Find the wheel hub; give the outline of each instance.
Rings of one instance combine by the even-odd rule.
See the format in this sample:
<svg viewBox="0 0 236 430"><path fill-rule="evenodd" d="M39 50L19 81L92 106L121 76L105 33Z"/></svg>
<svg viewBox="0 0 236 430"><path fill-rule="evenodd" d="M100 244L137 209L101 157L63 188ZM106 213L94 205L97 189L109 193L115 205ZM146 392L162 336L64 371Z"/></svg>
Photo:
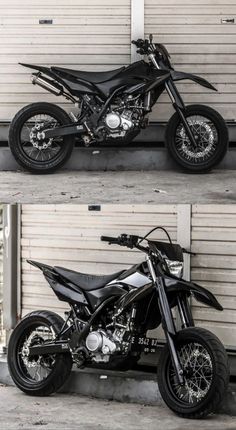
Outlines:
<svg viewBox="0 0 236 430"><path fill-rule="evenodd" d="M36 123L34 127L31 129L30 136L30 141L33 146L39 150L44 150L50 147L52 143L53 139L54 138L45 139L45 135L43 131L43 130L45 127L44 123Z"/></svg>
<svg viewBox="0 0 236 430"><path fill-rule="evenodd" d="M188 117L188 122L197 146L194 147L191 142L187 135L186 131L182 123L177 130L176 141L177 148L179 152L182 156L188 160L196 161L202 159L207 159L215 149L215 144L216 140L217 132L213 124L209 123L208 119L201 117Z"/></svg>

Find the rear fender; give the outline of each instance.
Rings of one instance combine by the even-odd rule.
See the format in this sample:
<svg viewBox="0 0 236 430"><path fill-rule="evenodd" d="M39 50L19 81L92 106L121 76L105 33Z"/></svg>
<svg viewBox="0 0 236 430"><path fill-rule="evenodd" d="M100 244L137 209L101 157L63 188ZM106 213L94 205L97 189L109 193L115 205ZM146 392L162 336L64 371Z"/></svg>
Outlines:
<svg viewBox="0 0 236 430"><path fill-rule="evenodd" d="M54 75L50 68L41 66L28 64L24 63L18 63L24 67L39 71L40 72L41 72L47 75L55 77L55 73Z"/></svg>
<svg viewBox="0 0 236 430"><path fill-rule="evenodd" d="M43 273L47 281L60 301L64 301L71 304L78 303L85 305L88 305L87 299L86 299L82 290L81 290L72 283L68 282L55 272L53 267L33 260L27 260L28 263L40 269Z"/></svg>

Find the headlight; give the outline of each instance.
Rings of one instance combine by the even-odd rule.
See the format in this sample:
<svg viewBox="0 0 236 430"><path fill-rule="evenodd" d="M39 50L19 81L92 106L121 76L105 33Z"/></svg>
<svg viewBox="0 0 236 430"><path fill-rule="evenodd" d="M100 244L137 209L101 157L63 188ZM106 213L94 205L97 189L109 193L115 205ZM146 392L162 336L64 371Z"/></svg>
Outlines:
<svg viewBox="0 0 236 430"><path fill-rule="evenodd" d="M170 273L175 276L181 278L182 278L183 274L183 262L178 261L174 261L166 259L167 260L165 260L168 267Z"/></svg>

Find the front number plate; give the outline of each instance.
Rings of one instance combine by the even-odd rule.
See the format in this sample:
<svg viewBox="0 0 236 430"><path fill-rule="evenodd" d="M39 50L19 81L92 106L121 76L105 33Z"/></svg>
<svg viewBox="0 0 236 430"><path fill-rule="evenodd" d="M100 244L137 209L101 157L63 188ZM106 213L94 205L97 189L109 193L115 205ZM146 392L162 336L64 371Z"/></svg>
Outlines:
<svg viewBox="0 0 236 430"><path fill-rule="evenodd" d="M141 337L137 336L133 336L131 339L131 350L141 351L145 353L155 353L158 347L162 346L164 344L161 342L157 340L159 339L153 338Z"/></svg>

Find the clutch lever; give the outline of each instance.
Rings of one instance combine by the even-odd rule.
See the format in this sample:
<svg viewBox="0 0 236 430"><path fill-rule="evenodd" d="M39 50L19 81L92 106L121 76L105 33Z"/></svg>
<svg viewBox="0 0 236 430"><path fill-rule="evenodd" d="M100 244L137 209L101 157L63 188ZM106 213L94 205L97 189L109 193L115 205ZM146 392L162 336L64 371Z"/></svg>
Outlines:
<svg viewBox="0 0 236 430"><path fill-rule="evenodd" d="M188 254L194 256L196 256L196 253L189 251L184 248L182 248L183 253Z"/></svg>

